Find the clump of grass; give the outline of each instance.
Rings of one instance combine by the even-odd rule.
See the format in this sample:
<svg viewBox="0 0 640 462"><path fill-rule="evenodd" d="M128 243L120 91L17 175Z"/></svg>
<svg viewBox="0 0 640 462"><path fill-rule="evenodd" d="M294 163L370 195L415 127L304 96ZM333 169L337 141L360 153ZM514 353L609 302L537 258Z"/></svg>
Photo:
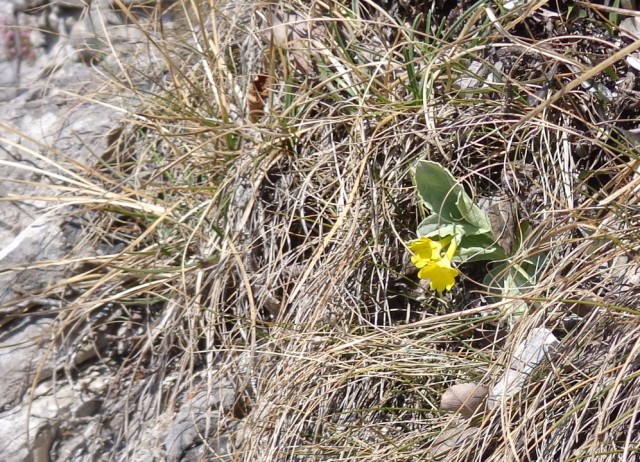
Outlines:
<svg viewBox="0 0 640 462"><path fill-rule="evenodd" d="M431 8L409 24L399 22L373 2L289 3L285 5L250 3L220 8L203 3L182 4L187 33L145 30L168 72L163 78L151 69L135 71L153 84L152 98L137 89L143 104L115 134L111 148L81 183L68 172L69 196L97 211L92 236L124 247L66 281L80 294L59 316L61 325L117 326L134 317L138 325L115 363L129 390L112 389L105 417L153 402L156 415L168 411L202 375L231 374L242 383L242 410L230 416L244 423L235 451L244 460L411 460L432 458L434 441L457 418L439 411L439 396L453 383L472 380L490 385L510 363L509 353L533 326L547 326L561 338L561 352L539 368L519 394L478 419L479 432L447 454L445 460L611 460L636 455L637 327L629 272L635 269L637 218L635 155L630 114L616 98L606 100L596 86L612 83L600 74L585 76L590 65L573 49L575 38L543 35L540 4L501 13L483 1L449 13ZM479 195L507 197L534 231L524 254L548 253L548 262L524 300L530 309L513 325L502 315L500 302L489 304L482 277L487 267L470 265L459 288L446 298L423 292L405 265L405 245L420 218L409 171L419 158L441 161ZM579 36L608 49L615 46L601 39ZM557 27L579 27L560 14ZM167 378L175 378L170 390L158 390ZM617 60L612 72L623 73L624 64ZM592 63L605 58L596 54L586 57ZM599 21L584 4L588 19Z"/></svg>

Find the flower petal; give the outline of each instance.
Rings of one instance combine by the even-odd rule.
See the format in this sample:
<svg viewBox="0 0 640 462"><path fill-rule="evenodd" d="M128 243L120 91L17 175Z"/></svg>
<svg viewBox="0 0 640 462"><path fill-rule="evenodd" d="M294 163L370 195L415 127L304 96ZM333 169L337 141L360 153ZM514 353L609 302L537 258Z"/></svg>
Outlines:
<svg viewBox="0 0 640 462"><path fill-rule="evenodd" d="M414 254L411 261L419 267L416 261L423 260L429 261L441 259L442 245L439 241L434 241L427 237L422 237L410 242L408 245L409 250Z"/></svg>
<svg viewBox="0 0 640 462"><path fill-rule="evenodd" d="M441 292L445 290L451 290L456 281L455 279L459 274L459 270L452 267L450 262L446 257L436 262L433 262L421 268L417 276L422 279L429 279L431 289Z"/></svg>
<svg viewBox="0 0 640 462"><path fill-rule="evenodd" d="M417 255L412 255L411 258L412 263L419 269L430 263L431 260L424 259Z"/></svg>

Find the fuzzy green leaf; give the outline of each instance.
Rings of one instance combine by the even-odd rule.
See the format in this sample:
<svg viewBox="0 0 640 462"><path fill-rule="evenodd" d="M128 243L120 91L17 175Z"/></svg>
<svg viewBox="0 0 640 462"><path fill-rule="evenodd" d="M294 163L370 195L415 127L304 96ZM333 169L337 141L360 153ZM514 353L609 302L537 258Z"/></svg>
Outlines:
<svg viewBox="0 0 640 462"><path fill-rule="evenodd" d="M508 262L500 263L490 270L484 280L484 284L496 291L500 294L504 296L520 295L525 293L534 286L539 272L543 269L546 261L547 253L540 253L517 264Z"/></svg>
<svg viewBox="0 0 640 462"><path fill-rule="evenodd" d="M477 261L492 261L505 259L506 255L504 251L495 241L492 235L487 234L481 235L468 235L463 237L458 247L456 259L463 263Z"/></svg>
<svg viewBox="0 0 640 462"><path fill-rule="evenodd" d="M446 221L436 214L431 214L418 225L417 234L420 237L428 237L432 238L436 237L457 236L461 237L467 234L474 234L478 229L462 221L460 224L454 224Z"/></svg>
<svg viewBox="0 0 640 462"><path fill-rule="evenodd" d="M426 206L431 212L439 217L440 222L459 225L465 227L466 234L483 234L491 231L490 221L484 212L477 207L466 193L461 184L456 181L452 174L438 163L431 161L418 161L415 173L416 186L420 197Z"/></svg>
<svg viewBox="0 0 640 462"><path fill-rule="evenodd" d="M504 251L497 244L491 233L479 234L473 234L478 232L477 228L467 223L457 224L449 224L441 222L436 214L431 215L421 222L417 229L417 234L419 237L440 238L448 236L456 236L459 240L457 254L454 260L462 263L474 261L500 260L506 258Z"/></svg>

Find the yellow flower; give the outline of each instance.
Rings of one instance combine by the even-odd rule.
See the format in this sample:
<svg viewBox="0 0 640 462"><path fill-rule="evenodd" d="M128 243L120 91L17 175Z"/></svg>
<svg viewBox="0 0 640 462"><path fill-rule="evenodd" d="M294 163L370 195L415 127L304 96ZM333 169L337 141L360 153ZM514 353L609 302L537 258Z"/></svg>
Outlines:
<svg viewBox="0 0 640 462"><path fill-rule="evenodd" d="M450 260L446 257L445 257L421 268L418 274L419 279L430 279L430 289L441 292L445 290L451 290L456 281L454 280L459 273L459 271L451 266Z"/></svg>
<svg viewBox="0 0 640 462"><path fill-rule="evenodd" d="M428 264L429 262L437 260L441 258L442 246L441 242L437 241L434 241L427 237L422 237L409 243L408 248L413 254L411 257L411 262L415 264L417 268L421 268Z"/></svg>
<svg viewBox="0 0 640 462"><path fill-rule="evenodd" d="M430 238L422 237L409 243L408 248L413 254L411 257L412 262L419 268L418 277L421 279L429 279L431 289L441 292L445 290L450 290L455 283L455 279L459 274L459 270L451 266L451 262L457 249L457 241L450 236L437 241L431 240ZM447 251L443 255L443 246L449 245Z"/></svg>

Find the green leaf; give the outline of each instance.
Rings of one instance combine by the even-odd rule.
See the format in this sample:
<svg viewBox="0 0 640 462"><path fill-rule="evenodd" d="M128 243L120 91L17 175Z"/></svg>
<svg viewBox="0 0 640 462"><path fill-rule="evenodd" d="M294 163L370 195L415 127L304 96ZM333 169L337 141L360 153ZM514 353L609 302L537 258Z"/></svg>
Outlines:
<svg viewBox="0 0 640 462"><path fill-rule="evenodd" d="M541 253L517 263L504 262L497 265L489 271L484 280L484 284L497 293L496 295L505 297L522 295L529 291L535 284L539 273L543 268L546 262L547 253Z"/></svg>
<svg viewBox="0 0 640 462"><path fill-rule="evenodd" d="M466 231L472 231L472 234L482 234L491 230L490 221L484 212L477 207L466 193L461 184L456 181L452 174L438 163L431 161L418 161L415 173L416 186L420 197L426 206L431 212L439 217L440 222L456 224L463 226L468 225Z"/></svg>
<svg viewBox="0 0 640 462"><path fill-rule="evenodd" d="M458 247L457 256L454 260L463 263L477 261L492 261L505 259L506 255L504 251L496 242L491 234L485 234L481 235L468 235L463 237Z"/></svg>
<svg viewBox="0 0 640 462"><path fill-rule="evenodd" d="M418 225L417 234L420 237L428 237L432 238L436 237L457 236L461 237L467 234L476 234L479 230L468 223L462 222L459 224L455 224L445 221L437 214L431 214Z"/></svg>
<svg viewBox="0 0 640 462"><path fill-rule="evenodd" d="M486 232L491 233L491 224L489 219L485 212L475 205L469 196L462 190L457 202L456 205L465 220L469 223L477 227L479 231L477 234L482 234Z"/></svg>
<svg viewBox="0 0 640 462"><path fill-rule="evenodd" d="M442 220L452 223L461 221L462 217L456 205L460 193L460 189L453 176L445 169L437 163L430 161L419 161L416 167L415 176L416 185L420 196L424 203L431 212L440 216Z"/></svg>
<svg viewBox="0 0 640 462"><path fill-rule="evenodd" d="M477 234L478 229L468 223L458 224L449 224L441 222L436 214L431 215L421 222L417 229L417 237L442 238L448 236L455 236L459 239L459 243L456 255L454 261L461 263L474 261L499 260L506 258L506 255L502 248L497 244L491 233Z"/></svg>

